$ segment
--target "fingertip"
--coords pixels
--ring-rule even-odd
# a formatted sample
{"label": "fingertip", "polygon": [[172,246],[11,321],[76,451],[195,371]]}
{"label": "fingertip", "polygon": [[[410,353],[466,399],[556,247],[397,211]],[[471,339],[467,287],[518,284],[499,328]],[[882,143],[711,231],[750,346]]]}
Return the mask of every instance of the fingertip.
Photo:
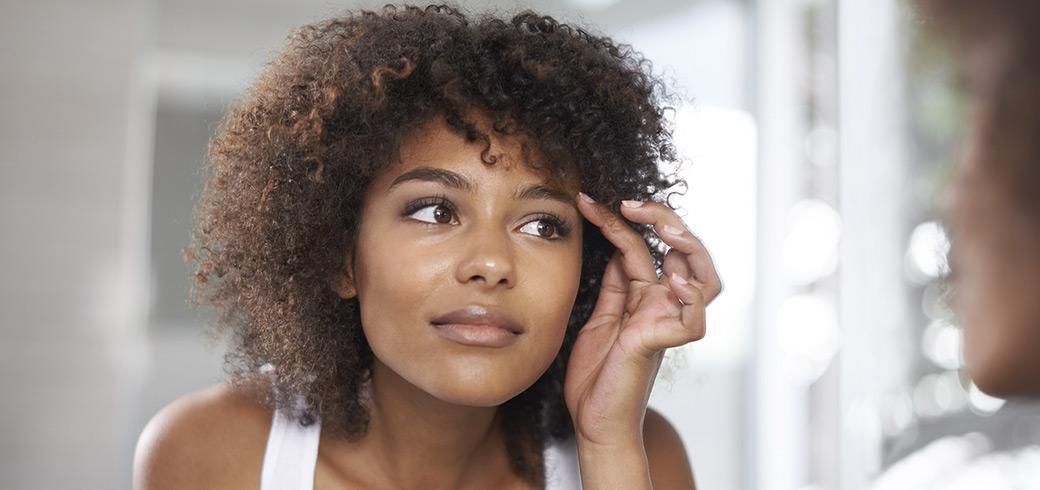
{"label": "fingertip", "polygon": [[590,196],[582,192],[578,192],[575,199],[576,207],[581,215],[595,225],[598,226],[602,225],[604,219],[601,215],[603,206],[597,202]]}

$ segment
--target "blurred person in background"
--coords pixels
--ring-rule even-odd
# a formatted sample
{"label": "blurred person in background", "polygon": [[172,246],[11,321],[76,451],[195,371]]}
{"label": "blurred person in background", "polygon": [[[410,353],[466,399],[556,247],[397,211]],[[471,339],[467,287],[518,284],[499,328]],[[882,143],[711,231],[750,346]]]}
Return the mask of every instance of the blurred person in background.
{"label": "blurred person in background", "polygon": [[1040,395],[1040,3],[1035,0],[917,0],[928,27],[953,43],[968,104],[968,129],[954,173],[944,189],[942,203],[950,239],[951,302],[964,332],[964,359],[970,379],[981,391],[999,398],[1019,398],[1015,406],[1005,405],[998,421],[962,419],[961,425],[947,425],[944,434],[890,466],[873,484],[873,490],[907,489],[1040,489],[1040,434],[1031,419],[1040,421],[1033,406]]}
{"label": "blurred person in background", "polygon": [[953,306],[960,316],[965,336],[965,360],[971,377],[981,390],[997,397],[1040,397],[1040,3],[1035,0],[921,0],[925,11],[944,35],[952,36],[960,60],[970,108],[969,134],[956,170],[947,188],[944,201],[952,245]]}
{"label": "blurred person in background", "polygon": [[192,247],[200,299],[216,308],[218,326],[231,340],[232,382],[188,395],[163,409],[142,432],[136,455],[134,484],[137,489],[486,488],[694,488],[692,472],[679,435],[646,405],[665,349],[700,339],[705,332],[705,307],[722,289],[707,251],[666,202],[678,180],[657,166],[676,159],[663,116],[663,86],[644,71],[646,63],[628,48],[528,12],[510,19],[468,19],[454,8],[387,8],[304,27],[226,119],[210,148],[210,179],[196,215],[197,227]]}

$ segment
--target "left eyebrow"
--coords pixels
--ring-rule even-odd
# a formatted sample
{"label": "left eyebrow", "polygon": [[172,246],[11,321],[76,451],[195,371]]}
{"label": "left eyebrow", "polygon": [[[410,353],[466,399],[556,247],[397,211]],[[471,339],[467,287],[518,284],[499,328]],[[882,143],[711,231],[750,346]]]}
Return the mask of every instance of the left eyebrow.
{"label": "left eyebrow", "polygon": [[561,189],[542,185],[531,185],[520,190],[514,194],[514,199],[521,200],[528,200],[547,199],[561,202],[575,207],[574,196]]}

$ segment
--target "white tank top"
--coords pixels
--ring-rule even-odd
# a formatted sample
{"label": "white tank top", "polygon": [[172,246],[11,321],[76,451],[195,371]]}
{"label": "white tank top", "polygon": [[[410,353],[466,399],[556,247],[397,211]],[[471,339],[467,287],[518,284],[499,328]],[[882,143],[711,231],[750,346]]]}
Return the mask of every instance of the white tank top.
{"label": "white tank top", "polygon": [[[260,490],[312,490],[320,435],[320,422],[316,422],[308,426],[304,426],[280,412],[275,411],[263,461]],[[576,444],[573,438],[565,441],[552,444],[546,449],[543,457],[546,475],[546,490],[581,490],[581,484]]]}

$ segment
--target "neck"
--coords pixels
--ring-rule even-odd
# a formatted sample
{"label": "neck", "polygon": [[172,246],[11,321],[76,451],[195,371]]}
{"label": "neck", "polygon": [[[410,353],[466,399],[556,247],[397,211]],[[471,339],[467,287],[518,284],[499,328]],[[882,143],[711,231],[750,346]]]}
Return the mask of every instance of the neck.
{"label": "neck", "polygon": [[484,485],[473,485],[493,475],[504,475],[503,471],[512,472],[505,451],[504,436],[499,426],[498,407],[477,407],[454,404],[436,398],[406,381],[375,359],[371,384],[370,421],[366,436],[356,443],[359,452],[370,466],[397,488],[441,488],[488,487]]}

